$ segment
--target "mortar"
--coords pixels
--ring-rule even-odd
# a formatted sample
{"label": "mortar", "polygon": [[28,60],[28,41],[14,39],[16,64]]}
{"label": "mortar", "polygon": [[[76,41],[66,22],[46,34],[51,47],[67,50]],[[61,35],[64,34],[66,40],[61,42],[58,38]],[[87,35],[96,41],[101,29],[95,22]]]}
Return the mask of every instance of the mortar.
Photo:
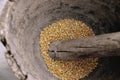
{"label": "mortar", "polygon": [[[45,63],[43,59],[40,54],[41,52],[39,48],[39,35],[43,28],[49,25],[50,24],[55,22],[61,19],[72,19],[79,20],[83,22],[92,28],[96,35],[114,32],[120,31],[120,1],[118,0],[111,0],[107,1],[101,0],[16,0],[12,2],[14,3],[13,4],[8,15],[8,20],[6,28],[6,33],[5,38],[3,42],[6,47],[7,44],[7,47],[8,51],[6,55],[7,55],[8,62],[12,68],[15,73],[16,76],[21,80],[59,80],[49,72]],[[96,69],[86,77],[80,80],[119,80],[120,78],[120,57],[110,57],[108,58],[103,58],[99,59],[98,65]],[[13,63],[9,63],[12,62],[13,60]]]}

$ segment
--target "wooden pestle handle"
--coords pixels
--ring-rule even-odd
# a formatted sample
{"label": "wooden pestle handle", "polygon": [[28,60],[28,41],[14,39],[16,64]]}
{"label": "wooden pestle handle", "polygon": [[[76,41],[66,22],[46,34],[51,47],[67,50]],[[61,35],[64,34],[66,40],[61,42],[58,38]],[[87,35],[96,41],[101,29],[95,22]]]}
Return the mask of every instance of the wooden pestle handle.
{"label": "wooden pestle handle", "polygon": [[82,57],[103,57],[116,56],[120,56],[120,32],[114,32],[116,33],[112,33],[100,35],[88,37],[75,39],[68,40],[64,40],[53,42],[50,44],[50,49],[49,47],[48,53],[52,59],[53,58],[55,60],[73,60],[80,59]]}

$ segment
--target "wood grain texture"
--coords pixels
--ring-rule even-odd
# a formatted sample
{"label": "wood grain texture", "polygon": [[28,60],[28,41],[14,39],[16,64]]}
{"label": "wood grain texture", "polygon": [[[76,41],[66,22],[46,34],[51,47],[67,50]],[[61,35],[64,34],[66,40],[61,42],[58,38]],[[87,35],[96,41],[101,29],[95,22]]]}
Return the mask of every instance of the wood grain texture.
{"label": "wood grain texture", "polygon": [[96,36],[92,37],[81,38],[68,40],[63,40],[54,42],[50,44],[49,52],[48,53],[53,59],[58,60],[73,60],[80,59],[82,57],[100,57],[98,58],[103,57],[118,56],[120,56],[120,32],[115,32],[117,33],[112,33],[101,35]]}

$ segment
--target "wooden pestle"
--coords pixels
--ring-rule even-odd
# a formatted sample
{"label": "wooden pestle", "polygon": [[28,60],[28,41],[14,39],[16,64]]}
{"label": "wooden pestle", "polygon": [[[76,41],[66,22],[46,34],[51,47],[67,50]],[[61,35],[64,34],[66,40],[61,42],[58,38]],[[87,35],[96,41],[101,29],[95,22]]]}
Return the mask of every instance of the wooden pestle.
{"label": "wooden pestle", "polygon": [[120,32],[117,32],[113,33],[105,34],[94,36],[82,38],[73,39],[69,40],[64,40],[53,42],[50,44],[50,49],[49,47],[48,53],[52,59],[53,58],[55,60],[76,60],[81,58],[82,57],[103,57],[116,56],[120,56]]}

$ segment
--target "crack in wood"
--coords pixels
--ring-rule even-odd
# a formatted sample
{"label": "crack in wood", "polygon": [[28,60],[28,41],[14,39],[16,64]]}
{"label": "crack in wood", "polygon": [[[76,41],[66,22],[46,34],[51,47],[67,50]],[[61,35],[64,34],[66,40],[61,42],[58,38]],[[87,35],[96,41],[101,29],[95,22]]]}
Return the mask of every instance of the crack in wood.
{"label": "crack in wood", "polygon": [[5,54],[5,56],[7,60],[7,61],[15,75],[19,80],[27,80],[27,75],[22,72],[21,68],[17,62],[15,58],[10,49],[9,45],[8,45],[6,40],[5,37],[0,35],[0,40],[5,47],[7,51]]}

